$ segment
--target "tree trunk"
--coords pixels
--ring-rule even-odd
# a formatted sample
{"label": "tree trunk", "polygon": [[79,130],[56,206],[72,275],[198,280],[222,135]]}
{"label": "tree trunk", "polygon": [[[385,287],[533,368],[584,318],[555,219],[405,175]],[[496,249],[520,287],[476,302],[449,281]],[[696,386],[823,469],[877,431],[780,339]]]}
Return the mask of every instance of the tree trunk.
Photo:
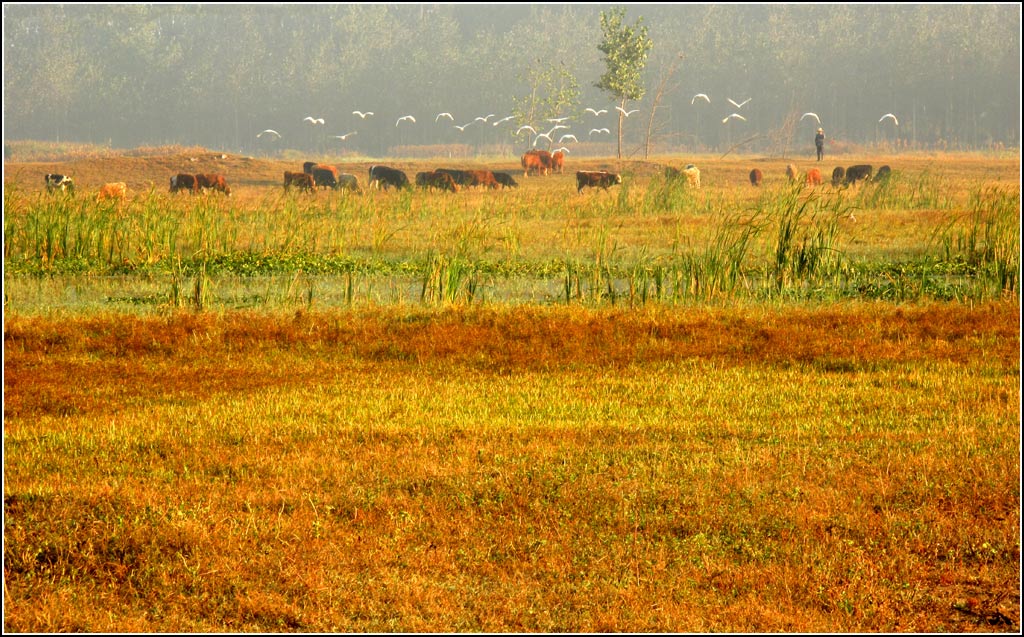
{"label": "tree trunk", "polygon": [[618,134],[617,157],[620,161],[622,157],[621,150],[622,146],[623,128],[624,117],[623,110],[625,112],[627,99],[623,98],[620,105],[622,110],[619,111],[618,120]]}

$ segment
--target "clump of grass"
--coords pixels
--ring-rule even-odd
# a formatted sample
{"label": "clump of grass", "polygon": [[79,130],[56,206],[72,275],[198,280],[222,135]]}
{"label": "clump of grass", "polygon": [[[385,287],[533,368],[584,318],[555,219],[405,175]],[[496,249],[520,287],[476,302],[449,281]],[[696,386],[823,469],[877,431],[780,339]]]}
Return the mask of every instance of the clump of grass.
{"label": "clump of grass", "polygon": [[982,276],[981,287],[992,288],[998,293],[1019,293],[1020,247],[1019,223],[1020,219],[1020,193],[1000,188],[986,188],[971,192],[969,210],[963,219],[955,219],[946,226],[938,230],[936,240],[940,245],[944,259],[948,262],[963,262]]}
{"label": "clump of grass", "polygon": [[450,304],[472,303],[476,295],[478,287],[478,278],[476,269],[471,262],[461,255],[436,254],[429,257],[421,288],[421,302],[429,304]]}
{"label": "clump of grass", "polygon": [[835,274],[841,262],[841,255],[837,247],[839,230],[839,219],[849,215],[848,207],[840,196],[825,196],[807,192],[801,187],[796,187],[767,202],[760,212],[777,226],[776,241],[768,272],[778,292],[796,285],[815,285]]}

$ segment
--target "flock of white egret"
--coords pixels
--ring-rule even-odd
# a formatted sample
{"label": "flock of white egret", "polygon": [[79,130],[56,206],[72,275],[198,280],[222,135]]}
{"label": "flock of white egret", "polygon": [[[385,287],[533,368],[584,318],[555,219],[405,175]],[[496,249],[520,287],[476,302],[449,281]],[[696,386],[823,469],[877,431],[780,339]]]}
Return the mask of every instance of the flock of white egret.
{"label": "flock of white egret", "polygon": [[[518,137],[526,131],[533,135],[531,147],[536,147],[541,140],[547,140],[549,145],[560,144],[579,141],[575,134],[563,133],[555,143],[553,136],[558,130],[571,128],[563,123],[570,117],[547,118],[545,121],[554,125],[544,133],[529,125],[522,125],[513,134]],[[462,133],[471,125],[490,123],[490,119],[496,117],[494,113],[483,116],[478,116],[466,124],[455,124],[455,116],[449,112],[441,112],[436,115],[434,121],[436,125],[442,119],[448,119],[454,129]],[[729,97],[725,100],[737,110],[722,119],[722,125],[734,120],[746,122],[746,118],[738,112],[754,98],[747,98],[738,102]],[[275,140],[282,138],[281,134],[272,129],[265,129],[256,135],[257,139],[267,138]],[[302,120],[314,127],[326,125],[325,119],[321,117],[307,116]],[[416,118],[412,114],[400,116],[394,124],[397,129],[404,121],[416,125]],[[691,105],[695,105],[699,99],[711,105],[711,98],[705,93],[696,93],[691,100]],[[596,109],[588,106],[584,111],[596,117],[609,113],[609,109]],[[799,122],[812,117],[820,126],[823,122],[817,113],[806,112],[801,115]],[[589,136],[612,133],[608,127],[589,129]],[[374,115],[374,112],[354,110],[351,114],[363,120]],[[879,124],[890,118],[895,126],[900,126],[897,117],[892,113],[887,113],[878,120]],[[619,106],[613,107],[627,118],[634,114],[639,113],[640,109],[627,110]],[[344,141],[357,134],[357,130],[340,135],[331,135],[333,139]],[[508,115],[490,124],[495,127],[515,119],[515,115]],[[568,148],[563,145],[559,150],[569,152]]]}

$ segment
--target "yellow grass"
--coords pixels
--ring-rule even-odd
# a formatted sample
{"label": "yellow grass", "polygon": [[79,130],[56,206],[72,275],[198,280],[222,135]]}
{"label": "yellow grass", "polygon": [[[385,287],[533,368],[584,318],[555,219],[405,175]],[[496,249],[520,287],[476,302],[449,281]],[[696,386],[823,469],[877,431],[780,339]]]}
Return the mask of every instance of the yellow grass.
{"label": "yellow grass", "polygon": [[876,632],[1017,631],[1020,619],[1019,313],[1016,303],[898,307],[872,303],[818,309],[630,311],[537,308],[277,314],[238,313],[7,319],[5,332],[5,631],[455,631]]}

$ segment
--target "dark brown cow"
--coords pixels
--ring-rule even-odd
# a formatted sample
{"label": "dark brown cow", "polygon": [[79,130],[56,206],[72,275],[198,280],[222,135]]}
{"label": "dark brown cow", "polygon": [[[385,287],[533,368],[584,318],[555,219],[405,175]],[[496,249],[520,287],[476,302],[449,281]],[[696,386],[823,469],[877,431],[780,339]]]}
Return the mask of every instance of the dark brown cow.
{"label": "dark brown cow", "polygon": [[587,171],[578,171],[576,175],[578,194],[586,187],[599,187],[606,190],[611,186],[623,183],[621,175],[604,171],[597,172]]}
{"label": "dark brown cow", "polygon": [[510,174],[502,172],[495,172],[494,175],[496,181],[504,188],[517,188],[518,184],[513,178]]}
{"label": "dark brown cow", "polygon": [[197,181],[195,175],[182,173],[171,177],[170,180],[170,192],[176,192],[184,190],[193,193],[197,192]]}
{"label": "dark brown cow", "polygon": [[231,191],[226,182],[226,178],[220,174],[195,174],[196,184],[196,188],[201,191],[208,189],[217,190],[228,196],[231,196]]}
{"label": "dark brown cow", "polygon": [[884,181],[888,179],[891,175],[891,167],[887,165],[882,165],[878,170],[873,180],[876,183]]}
{"label": "dark brown cow", "polygon": [[846,168],[845,184],[850,185],[854,184],[858,181],[865,180],[870,180],[873,170],[871,165],[856,165]]}
{"label": "dark brown cow", "polygon": [[832,185],[837,186],[841,185],[845,180],[845,168],[840,166],[835,168],[832,174]]}
{"label": "dark brown cow", "polygon": [[551,155],[551,172],[553,173],[558,172],[556,173],[562,174],[564,170],[564,161],[565,157],[564,153],[560,151],[557,151]]}
{"label": "dark brown cow", "polygon": [[763,174],[761,170],[756,168],[750,171],[749,176],[750,183],[755,186],[761,186],[763,179]]}
{"label": "dark brown cow", "polygon": [[458,192],[458,187],[452,176],[448,173],[439,170],[430,172],[420,172],[416,174],[415,183],[419,186],[425,188],[437,188],[441,190],[448,190],[452,192]]}
{"label": "dark brown cow", "polygon": [[464,187],[473,185],[473,179],[468,171],[454,169],[438,168],[435,172],[443,173],[448,175],[452,178],[454,183]]}
{"label": "dark brown cow", "polygon": [[545,175],[550,173],[552,156],[548,151],[540,150],[531,150],[522,155],[521,164],[524,169],[524,177],[527,177],[531,171]]}
{"label": "dark brown cow", "polygon": [[316,188],[316,184],[311,174],[287,171],[284,171],[284,188],[287,192],[293,186],[297,187],[301,190],[306,190],[310,192],[315,192]]}

